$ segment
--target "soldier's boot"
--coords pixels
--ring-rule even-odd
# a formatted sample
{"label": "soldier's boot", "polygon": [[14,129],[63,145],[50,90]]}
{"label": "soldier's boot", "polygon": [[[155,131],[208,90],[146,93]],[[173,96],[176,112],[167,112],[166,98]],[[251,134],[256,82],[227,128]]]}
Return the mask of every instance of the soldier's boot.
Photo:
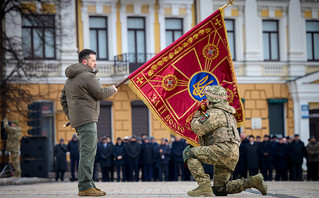
{"label": "soldier's boot", "polygon": [[246,190],[246,189],[255,188],[261,192],[263,194],[261,195],[266,195],[267,191],[267,184],[264,182],[262,174],[259,174],[254,176],[247,178],[249,179],[243,179],[245,178],[234,180],[227,182],[225,186],[221,186],[213,187],[213,191],[216,196],[225,196],[228,194],[232,194],[239,193]]}
{"label": "soldier's boot", "polygon": [[196,197],[203,196],[210,197],[208,196],[213,196],[213,192],[211,186],[211,184],[209,183],[205,184],[199,186],[193,190],[188,192],[187,194],[190,196]]}
{"label": "soldier's boot", "polygon": [[259,173],[259,174],[256,175],[248,178],[246,182],[244,184],[244,188],[255,188],[263,194],[261,195],[266,195],[267,193],[267,184],[264,182],[263,175]]}

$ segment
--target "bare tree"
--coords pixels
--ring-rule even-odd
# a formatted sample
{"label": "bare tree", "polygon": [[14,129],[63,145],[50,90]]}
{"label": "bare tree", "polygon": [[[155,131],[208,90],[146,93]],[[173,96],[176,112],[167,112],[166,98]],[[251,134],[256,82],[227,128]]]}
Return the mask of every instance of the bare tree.
{"label": "bare tree", "polygon": [[[29,91],[27,82],[33,78],[46,77],[46,73],[50,73],[50,68],[55,68],[60,64],[56,54],[60,51],[59,46],[58,38],[65,36],[61,28],[61,21],[63,17],[59,11],[62,9],[68,9],[68,6],[72,0],[30,0],[26,1],[22,0],[1,0],[0,3],[0,86],[0,105],[1,121],[9,112],[17,115],[21,115],[25,120],[27,113],[27,105],[31,103],[35,98],[45,98],[45,94],[49,94],[49,91],[35,95]],[[36,56],[32,55],[30,59],[29,53],[35,51],[36,46],[32,46],[32,50],[24,45],[31,41],[23,39],[23,32],[15,34],[15,28],[20,27],[16,29],[21,31],[23,23],[27,23],[30,27],[54,27],[52,28],[46,28],[45,31],[40,28],[35,28],[32,30],[34,35],[46,46],[53,48],[54,54],[53,63],[47,60],[42,60]],[[6,149],[6,141],[3,141],[2,149],[3,153]],[[39,75],[37,73],[41,68],[46,70]],[[52,4],[57,13],[52,12]],[[48,17],[53,17],[53,22],[48,20]],[[2,162],[6,161],[3,154]],[[11,31],[7,30],[12,27]],[[39,6],[42,9],[39,11]],[[27,5],[34,5],[32,6],[25,6]],[[44,5],[51,5],[49,6],[42,6]]]}
{"label": "bare tree", "polygon": [[[21,26],[26,21],[30,25],[36,27],[46,27],[50,24],[55,28],[47,28],[46,36],[41,29],[33,29],[35,35],[47,46],[52,46],[55,51],[55,57],[58,50],[59,52],[58,42],[52,42],[59,40],[56,38],[64,36],[60,28],[61,21],[63,17],[60,13],[58,16],[53,15],[54,21],[52,25],[47,19],[47,15],[43,14],[39,15],[35,7],[29,6],[25,6],[27,2],[30,5],[54,4],[56,10],[67,7],[72,0],[31,0],[26,1],[20,0],[2,0],[0,4],[0,21],[1,25],[0,30],[0,92],[1,96],[0,105],[0,109],[2,120],[9,111],[21,114],[26,115],[26,108],[27,104],[31,103],[35,96],[31,94],[28,90],[22,88],[22,83],[25,87],[26,82],[32,78],[39,77],[36,73],[40,67],[45,67],[45,71],[49,71],[50,67],[55,67],[50,63],[43,63],[43,60],[36,57],[34,59],[26,58],[30,52],[29,48],[25,48],[23,38],[13,34],[8,33],[6,26]],[[41,13],[48,13],[52,8],[43,6],[41,8]],[[22,18],[22,20],[14,20],[18,17]],[[45,38],[49,35],[55,38]],[[45,77],[45,72],[43,72],[41,77]],[[32,50],[36,50],[34,45]],[[40,98],[38,94],[36,98]]]}

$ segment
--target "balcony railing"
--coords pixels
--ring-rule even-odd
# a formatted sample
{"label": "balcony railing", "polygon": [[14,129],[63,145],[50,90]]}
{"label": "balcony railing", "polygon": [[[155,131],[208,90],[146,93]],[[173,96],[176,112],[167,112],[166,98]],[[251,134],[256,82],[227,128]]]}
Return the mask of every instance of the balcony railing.
{"label": "balcony railing", "polygon": [[134,71],[150,59],[157,54],[151,53],[125,53],[115,56],[114,57],[114,73],[117,74],[117,73],[122,71],[124,67],[125,68],[128,67],[130,73]]}

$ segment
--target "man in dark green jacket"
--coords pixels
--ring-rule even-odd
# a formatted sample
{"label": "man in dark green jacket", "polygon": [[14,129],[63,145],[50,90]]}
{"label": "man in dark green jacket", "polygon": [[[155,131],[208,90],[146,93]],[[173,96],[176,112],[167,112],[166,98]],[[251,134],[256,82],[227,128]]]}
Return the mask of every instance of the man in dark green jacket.
{"label": "man in dark green jacket", "polygon": [[80,156],[78,176],[78,182],[79,196],[103,196],[107,194],[96,187],[93,181],[93,168],[97,145],[97,124],[100,111],[100,101],[108,98],[117,92],[116,86],[103,87],[96,76],[97,71],[95,71],[96,64],[96,52],[89,49],[84,49],[79,54],[79,63],[71,65],[65,69],[65,73],[68,78],[62,91],[60,99],[63,110],[69,119],[72,127],[74,127],[79,137],[79,148]]}

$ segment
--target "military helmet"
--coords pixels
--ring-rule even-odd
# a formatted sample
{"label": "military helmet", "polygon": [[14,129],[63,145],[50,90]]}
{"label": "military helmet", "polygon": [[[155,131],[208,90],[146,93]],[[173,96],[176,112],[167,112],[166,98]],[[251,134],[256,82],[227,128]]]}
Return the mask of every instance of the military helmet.
{"label": "military helmet", "polygon": [[217,85],[213,85],[211,86],[207,86],[204,90],[203,92],[206,96],[208,101],[215,103],[218,103],[223,101],[227,101],[227,91],[221,86]]}

